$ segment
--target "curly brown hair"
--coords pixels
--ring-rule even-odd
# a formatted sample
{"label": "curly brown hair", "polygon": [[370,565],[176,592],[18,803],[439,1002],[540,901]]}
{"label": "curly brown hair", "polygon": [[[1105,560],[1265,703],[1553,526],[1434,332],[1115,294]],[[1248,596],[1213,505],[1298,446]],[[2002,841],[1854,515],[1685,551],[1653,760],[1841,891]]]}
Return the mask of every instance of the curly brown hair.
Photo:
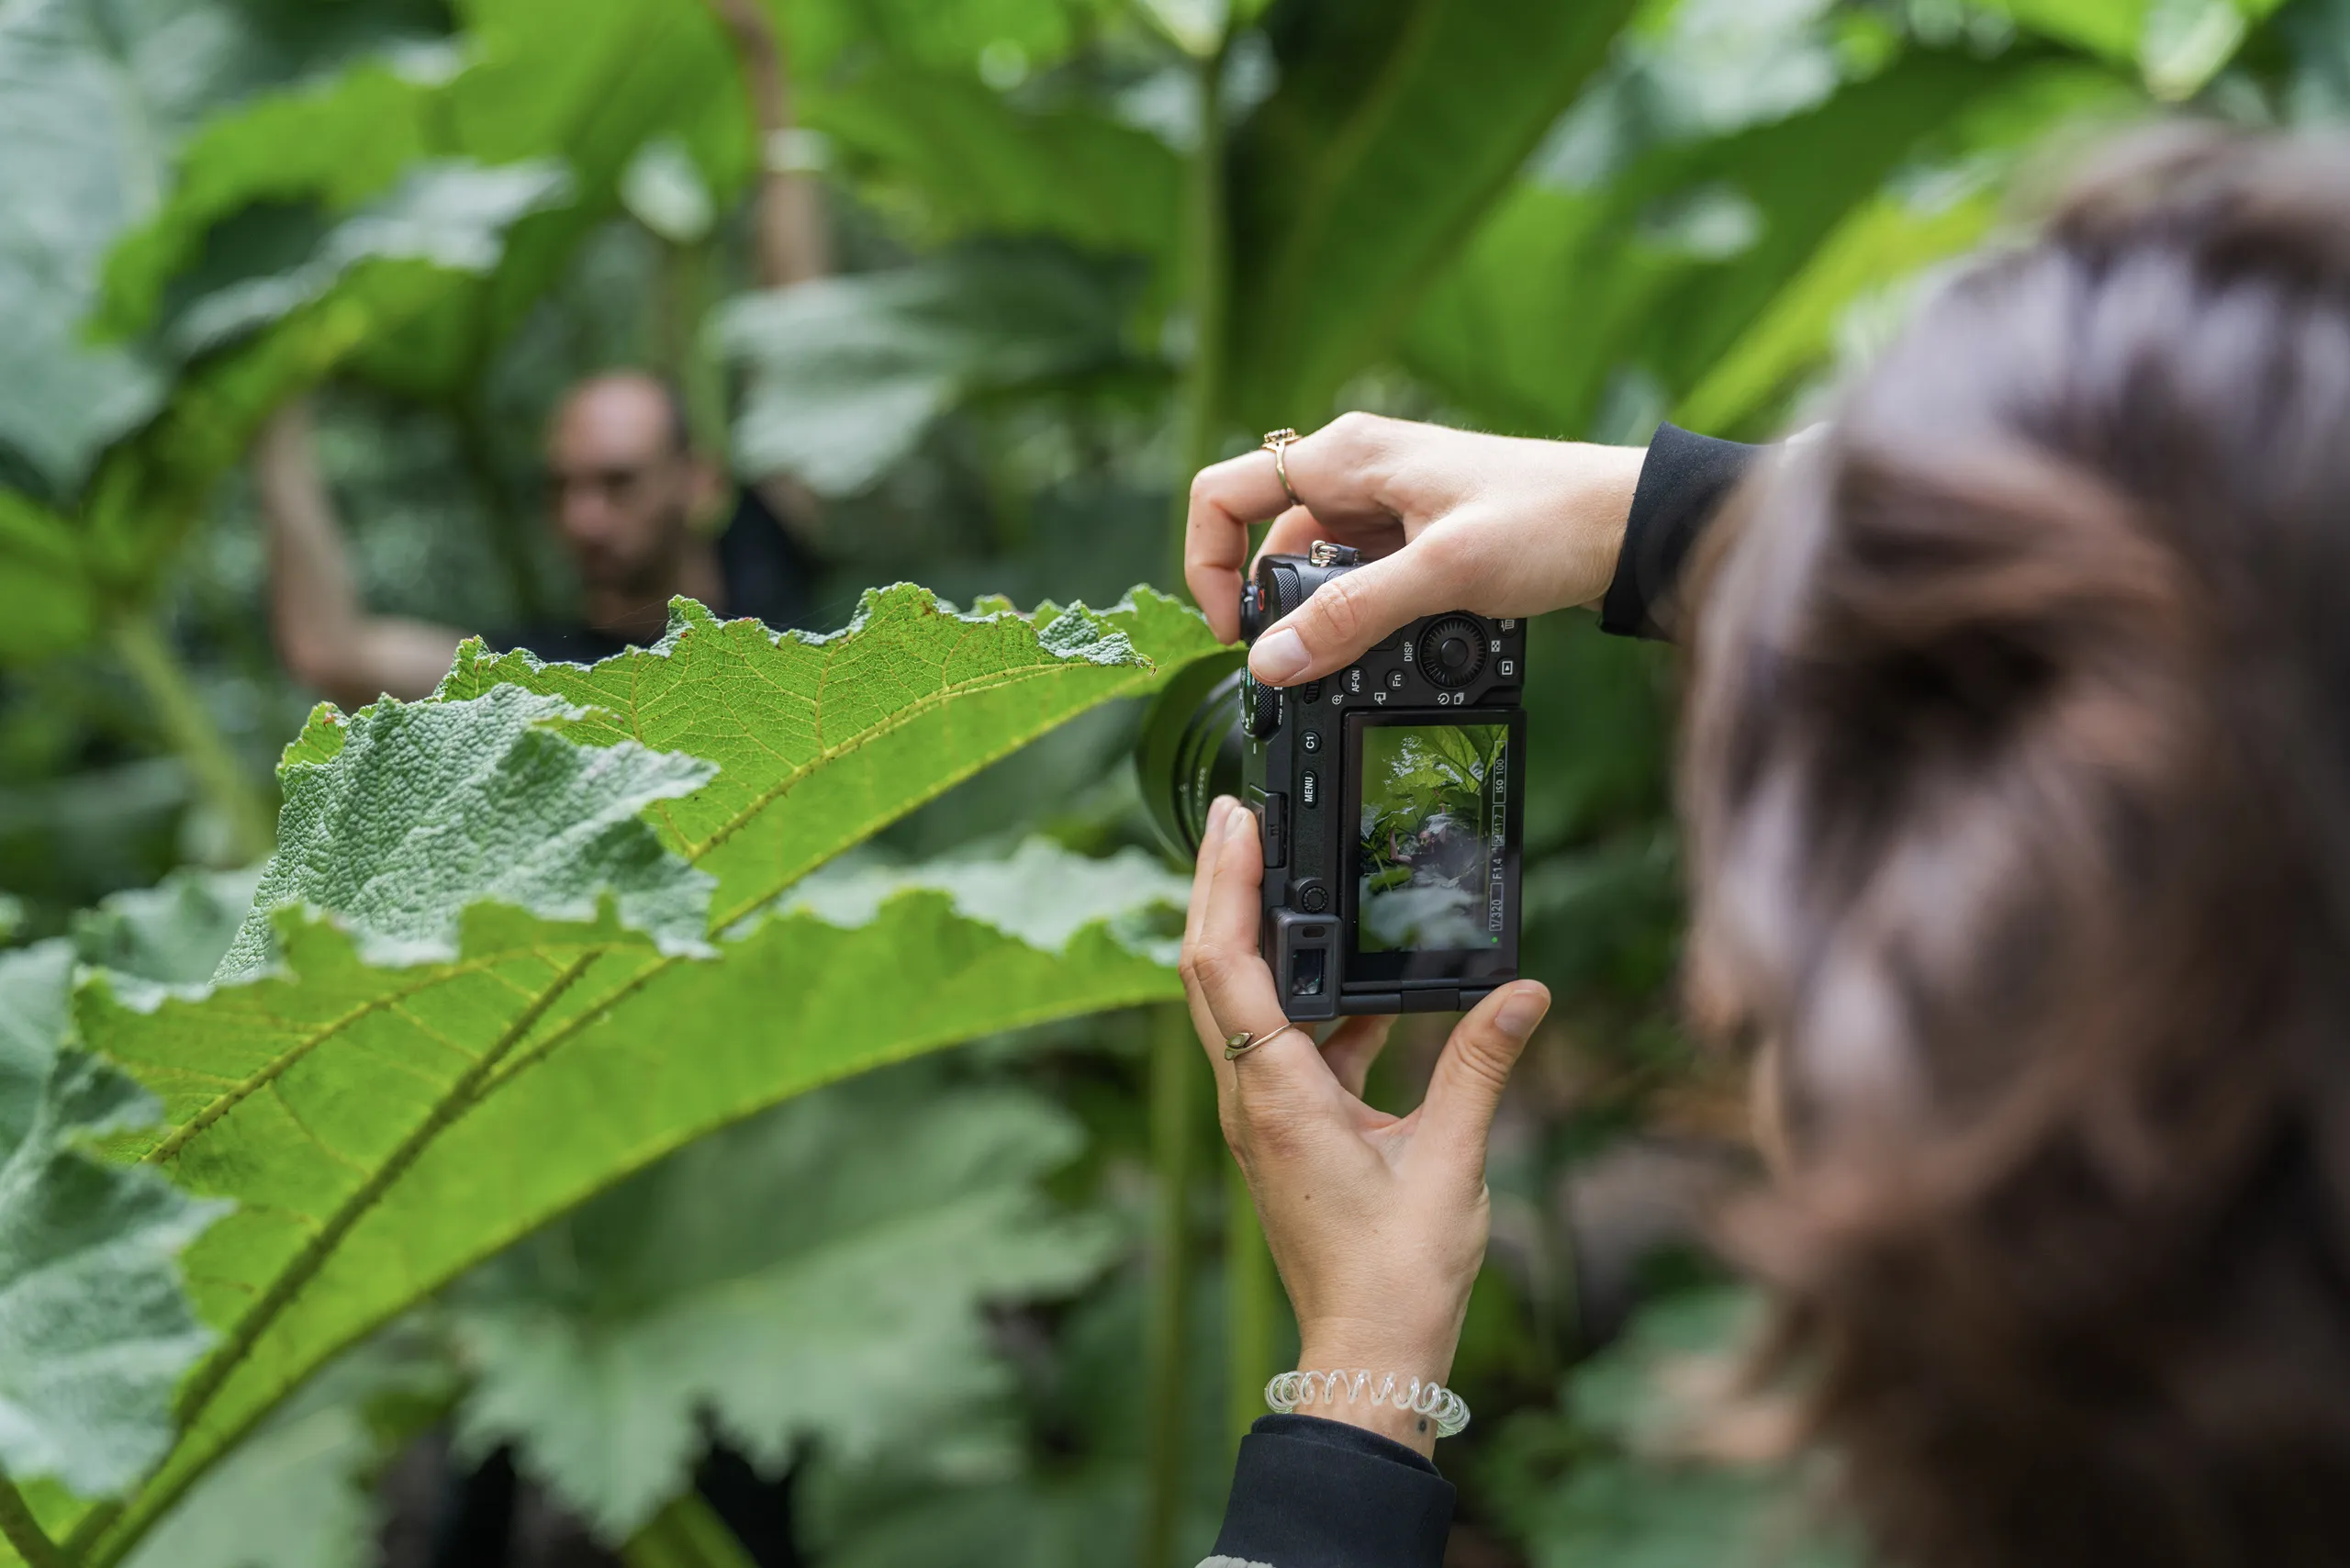
{"label": "curly brown hair", "polygon": [[1775,465],[1719,533],[1697,644],[1684,784],[1696,894],[1689,981],[1704,1025],[1763,1045],[1788,1131],[1782,1180],[1729,1223],[1733,1249],[1776,1300],[1774,1366],[1793,1375],[1809,1430],[1837,1457],[1846,1499],[1884,1555],[1913,1568],[2334,1563],[2350,1558],[2350,148],[2175,128],[2129,141],[2090,171],[2036,243],[1994,258],[1946,289],[1844,401],[1829,434]]}

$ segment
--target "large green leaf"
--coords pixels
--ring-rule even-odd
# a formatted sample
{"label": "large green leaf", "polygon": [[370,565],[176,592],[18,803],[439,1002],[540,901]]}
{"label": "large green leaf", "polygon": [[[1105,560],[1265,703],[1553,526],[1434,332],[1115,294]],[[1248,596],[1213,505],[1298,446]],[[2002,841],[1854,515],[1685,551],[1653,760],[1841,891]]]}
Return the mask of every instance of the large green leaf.
{"label": "large green leaf", "polygon": [[357,361],[365,374],[403,390],[442,398],[465,385],[567,266],[580,241],[620,209],[621,182],[639,150],[658,138],[672,138],[688,152],[721,200],[739,190],[755,167],[755,147],[735,56],[710,6],[652,0],[464,0],[458,6],[477,61],[449,84],[438,111],[442,153],[497,164],[552,155],[565,162],[575,178],[574,201],[518,226],[496,271],[453,290],[408,330],[372,342]]}
{"label": "large green leaf", "polygon": [[[1408,364],[1464,409],[1507,430],[1543,435],[1586,433],[1611,388],[1628,373],[1651,385],[1663,412],[1695,392],[1760,322],[1766,333],[1700,402],[1708,420],[1738,420],[1770,408],[1770,396],[1825,354],[1838,314],[1857,294],[1901,275],[1870,270],[1963,250],[1988,223],[1992,207],[1977,185],[1885,196],[1888,177],[1927,151],[1967,152],[2013,145],[2020,124],[2033,127],[2112,96],[2113,80],[2095,68],[2044,60],[2016,62],[1918,51],[1794,118],[1728,137],[1658,151],[1596,191],[1523,184],[1421,307],[1404,346]],[[1736,231],[1717,241],[1721,219]]]}
{"label": "large green leaf", "polygon": [[1024,70],[1039,70],[1061,62],[1105,19],[1118,15],[1128,0],[765,0],[789,45],[798,72],[817,80],[860,54],[874,52],[927,69],[973,72],[990,51]]}
{"label": "large green leaf", "polygon": [[1139,254],[1170,266],[1178,250],[1182,172],[1178,155],[1158,139],[1078,103],[1041,109],[1019,105],[963,72],[921,71],[884,59],[812,96],[809,118],[841,148],[843,168],[884,206],[917,208],[919,222],[935,236],[966,233],[1052,236],[1096,252]]}
{"label": "large green leaf", "polygon": [[[1111,611],[948,613],[921,589],[872,594],[855,626],[829,637],[781,634],[683,608],[665,643],[588,668],[468,649],[435,700],[319,715],[288,754],[285,847],[266,875],[256,919],[214,989],[162,991],[95,974],[79,995],[81,1036],[162,1100],[165,1130],[120,1141],[189,1193],[239,1204],[186,1255],[190,1293],[221,1342],[179,1392],[184,1440],[106,1531],[97,1561],[111,1561],[226,1447],[331,1354],[436,1286],[620,1177],[702,1133],[800,1091],[971,1036],[1174,994],[1163,948],[1097,903],[1058,926],[968,869],[878,890],[868,873],[777,898],[829,856],[1079,711],[1149,687],[1214,646],[1197,616],[1145,589]],[[1158,902],[1169,885],[1126,869],[1111,877],[1129,904]],[[1080,898],[1079,875],[1047,865],[1010,878]]]}
{"label": "large green leaf", "polygon": [[135,348],[91,346],[81,334],[106,252],[124,230],[145,219],[164,196],[176,145],[200,118],[248,93],[279,81],[376,29],[383,7],[338,6],[341,39],[310,28],[272,28],[256,10],[222,0],[22,0],[0,9],[0,207],[10,218],[0,229],[0,297],[7,306],[12,327],[0,344],[0,452],[57,500],[76,491],[98,449],[147,419],[164,396],[161,370]]}
{"label": "large green leaf", "polygon": [[2227,63],[2246,37],[2249,27],[2277,11],[2284,0],[1987,0],[1992,6],[2039,33],[2097,54],[2115,63],[2136,66],[2157,96],[2175,99],[2187,97],[2206,84]]}
{"label": "large green leaf", "polygon": [[1422,292],[1505,191],[1537,142],[1600,64],[1635,0],[1348,0],[1272,12],[1267,24],[1282,72],[1280,88],[1254,118],[1237,152],[1228,412],[1251,427],[1307,420],[1327,406],[1340,383],[1386,349]]}
{"label": "large green leaf", "polygon": [[652,140],[673,137],[722,196],[738,189],[753,165],[752,139],[733,54],[708,6],[650,0],[467,0],[457,6],[468,47],[364,61],[337,78],[265,96],[210,124],[190,146],[173,196],[124,247],[110,269],[106,319],[118,330],[142,330],[165,305],[166,284],[210,251],[304,207],[339,216],[386,199],[420,160],[460,160],[496,167],[555,159],[570,173],[569,201],[535,207],[508,235],[492,265],[446,270],[430,297],[412,299],[396,331],[372,331],[352,347],[364,373],[414,395],[445,398],[462,387],[562,271],[583,237],[619,209],[621,184],[632,158]]}
{"label": "large green leaf", "polygon": [[[903,586],[868,593],[848,631],[827,637],[772,633],[754,622],[718,622],[687,605],[663,644],[594,666],[541,665],[525,653],[493,656],[475,644],[461,654],[442,695],[468,697],[501,681],[559,696],[597,715],[560,726],[575,738],[606,745],[626,738],[655,749],[686,751],[719,763],[720,775],[701,790],[655,813],[663,842],[719,879],[711,929],[723,931],[853,843],[1052,727],[1102,700],[1143,692],[1216,647],[1197,612],[1146,588],[1106,613],[1042,609],[1025,619],[1000,608],[957,617],[923,590]],[[721,700],[693,701],[695,691],[722,693]]]}
{"label": "large green leaf", "polygon": [[825,495],[847,495],[867,488],[907,454],[938,417],[974,395],[1018,391],[1106,369],[1121,362],[1125,291],[1114,278],[1058,249],[989,247],[943,256],[894,271],[826,279],[733,301],[715,324],[722,342],[752,373],[735,428],[734,461],[746,476],[789,471]]}
{"label": "large green leaf", "polygon": [[155,1101],[115,1070],[64,1046],[73,950],[62,941],[0,955],[0,1466],[17,1478],[49,1478],[92,1493],[120,1489],[162,1457],[173,1439],[170,1404],[173,1385],[213,1339],[189,1309],[177,1273],[178,1254],[228,1205],[192,1200],[151,1171],[109,1168],[84,1148],[91,1139],[151,1125],[160,1114]]}
{"label": "large green leaf", "polygon": [[201,517],[223,475],[243,457],[261,421],[287,397],[313,383],[352,350],[415,320],[445,294],[451,279],[493,271],[514,223],[562,199],[562,172],[542,162],[493,169],[451,162],[415,170],[395,190],[330,225],[305,225],[267,249],[264,271],[227,266],[219,276],[199,275],[167,332],[155,341],[158,364],[188,356],[160,413],[106,450],[78,504],[61,516],[3,491],[0,498],[0,658],[56,655],[97,633],[112,614],[141,604],[181,540]]}
{"label": "large green leaf", "polygon": [[474,1386],[460,1412],[463,1429],[476,1448],[516,1441],[521,1462],[611,1542],[624,1542],[688,1483],[703,1448],[703,1418],[763,1469],[778,1473],[806,1439],[851,1462],[1004,1394],[1010,1379],[987,1344],[981,1305],[1066,1293],[1100,1270],[1117,1238],[1104,1217],[1066,1215],[1046,1201],[1034,1182],[1076,1153],[1083,1135],[1068,1114],[1022,1091],[966,1087],[943,1094],[935,1082],[898,1073],[834,1087],[690,1148],[488,1265],[455,1291],[452,1305]]}

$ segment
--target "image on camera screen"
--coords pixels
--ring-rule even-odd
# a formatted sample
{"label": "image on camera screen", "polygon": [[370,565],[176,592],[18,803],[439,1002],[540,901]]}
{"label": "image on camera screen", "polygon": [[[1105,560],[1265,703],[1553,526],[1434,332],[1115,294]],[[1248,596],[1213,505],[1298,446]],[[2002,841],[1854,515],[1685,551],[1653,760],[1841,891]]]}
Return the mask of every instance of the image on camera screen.
{"label": "image on camera screen", "polygon": [[1372,725],[1363,730],[1357,909],[1357,947],[1363,953],[1478,949],[1500,946],[1503,926],[1502,847],[1505,841],[1509,725],[1498,723],[1457,725]]}

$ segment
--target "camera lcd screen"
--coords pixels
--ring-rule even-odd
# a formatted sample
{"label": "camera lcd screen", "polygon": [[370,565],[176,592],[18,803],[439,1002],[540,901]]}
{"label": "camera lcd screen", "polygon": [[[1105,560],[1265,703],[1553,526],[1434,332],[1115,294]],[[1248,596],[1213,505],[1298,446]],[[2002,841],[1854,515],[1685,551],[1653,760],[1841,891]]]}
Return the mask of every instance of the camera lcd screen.
{"label": "camera lcd screen", "polygon": [[1471,953],[1502,948],[1506,931],[1512,727],[1508,723],[1373,723],[1361,730],[1356,866],[1355,947],[1360,954]]}

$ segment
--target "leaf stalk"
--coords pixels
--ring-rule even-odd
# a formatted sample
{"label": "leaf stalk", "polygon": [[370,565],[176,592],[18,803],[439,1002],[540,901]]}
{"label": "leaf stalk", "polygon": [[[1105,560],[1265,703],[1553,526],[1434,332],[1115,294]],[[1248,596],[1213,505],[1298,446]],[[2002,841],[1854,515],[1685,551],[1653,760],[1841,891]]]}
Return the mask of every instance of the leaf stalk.
{"label": "leaf stalk", "polygon": [[71,1560],[40,1526],[21,1494],[7,1477],[0,1474],[0,1533],[30,1568],[71,1568]]}
{"label": "leaf stalk", "polygon": [[1146,1350],[1147,1400],[1147,1489],[1139,1558],[1141,1568],[1174,1568],[1185,1467],[1187,1399],[1186,1352],[1191,1336],[1191,1270],[1188,1204],[1199,1053],[1186,1008],[1171,1003],[1153,1014],[1149,1058],[1149,1123],[1153,1181]]}
{"label": "leaf stalk", "polygon": [[755,1568],[752,1557],[699,1491],[689,1489],[672,1500],[628,1542],[620,1554],[625,1568]]}
{"label": "leaf stalk", "polygon": [[269,853],[274,834],[272,815],[247,772],[151,615],[131,610],[115,618],[109,632],[118,657],[140,688],[166,737],[194,778],[200,797],[218,814],[229,831],[228,854],[232,864],[250,864]]}
{"label": "leaf stalk", "polygon": [[1227,1162],[1225,1172],[1225,1279],[1227,1358],[1227,1442],[1237,1458],[1237,1444],[1258,1417],[1268,1414],[1263,1396],[1266,1384],[1282,1368],[1276,1363],[1279,1315],[1279,1283],[1246,1178],[1237,1162]]}

